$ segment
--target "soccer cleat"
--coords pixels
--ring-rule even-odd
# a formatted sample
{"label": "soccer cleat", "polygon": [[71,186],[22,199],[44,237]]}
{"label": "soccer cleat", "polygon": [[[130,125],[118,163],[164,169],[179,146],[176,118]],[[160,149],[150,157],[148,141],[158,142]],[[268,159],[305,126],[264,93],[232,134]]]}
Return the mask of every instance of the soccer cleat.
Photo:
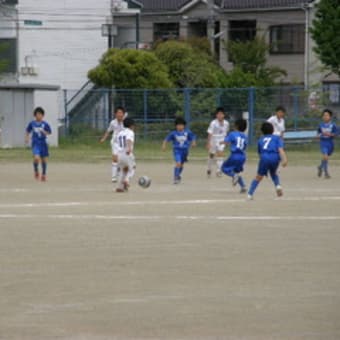
{"label": "soccer cleat", "polygon": [[239,179],[239,175],[235,174],[232,179],[232,185],[235,186],[237,185]]}
{"label": "soccer cleat", "polygon": [[329,179],[332,177],[328,174],[330,173],[325,173],[325,179]]}
{"label": "soccer cleat", "polygon": [[130,186],[128,181],[124,181],[123,186],[124,187],[124,191],[128,191],[129,187]]}
{"label": "soccer cleat", "polygon": [[207,177],[210,178],[211,176],[211,170],[207,170]]}
{"label": "soccer cleat", "polygon": [[181,183],[181,177],[176,177],[174,180],[174,184],[176,185]]}
{"label": "soccer cleat", "polygon": [[322,168],[323,167],[319,166],[317,168],[317,176],[320,177],[322,176]]}
{"label": "soccer cleat", "polygon": [[35,172],[34,174],[34,178],[37,180],[41,179],[40,178],[40,176],[39,172]]}
{"label": "soccer cleat", "polygon": [[46,182],[47,178],[46,179],[46,175],[42,175],[41,177],[41,181],[44,182]]}
{"label": "soccer cleat", "polygon": [[249,200],[253,200],[253,196],[249,194],[247,196],[248,201]]}
{"label": "soccer cleat", "polygon": [[125,190],[121,188],[117,188],[116,191],[117,192],[121,193],[124,192],[125,192]]}
{"label": "soccer cleat", "polygon": [[112,183],[116,183],[117,181],[117,176],[113,176],[112,179]]}
{"label": "soccer cleat", "polygon": [[241,188],[240,193],[241,194],[247,193],[247,191],[246,187],[242,187],[244,188]]}
{"label": "soccer cleat", "polygon": [[281,186],[279,185],[277,186],[276,187],[276,192],[278,197],[284,196],[283,195],[283,190]]}
{"label": "soccer cleat", "polygon": [[222,177],[223,174],[220,170],[216,172],[216,177]]}

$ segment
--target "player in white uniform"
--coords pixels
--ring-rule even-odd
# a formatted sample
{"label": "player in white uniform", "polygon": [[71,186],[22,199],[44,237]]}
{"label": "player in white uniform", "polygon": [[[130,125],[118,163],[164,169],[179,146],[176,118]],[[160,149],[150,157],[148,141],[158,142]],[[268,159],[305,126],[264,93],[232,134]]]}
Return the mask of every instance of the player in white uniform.
{"label": "player in white uniform", "polygon": [[279,136],[283,139],[284,138],[285,126],[285,120],[284,118],[286,113],[286,109],[282,106],[278,106],[276,109],[276,111],[275,115],[271,116],[267,121],[272,124],[274,128],[274,132],[273,135],[275,135]]}
{"label": "player in white uniform", "polygon": [[216,118],[211,122],[207,131],[208,134],[207,147],[209,153],[207,174],[210,178],[212,170],[212,166],[214,162],[214,158],[216,157],[216,164],[217,166],[216,173],[217,177],[222,175],[221,167],[223,163],[224,151],[225,145],[220,143],[223,142],[229,131],[229,122],[225,120],[225,114],[223,108],[217,108],[215,115]]}
{"label": "player in white uniform", "polygon": [[107,130],[103,136],[100,140],[100,143],[104,143],[110,134],[112,134],[111,142],[112,156],[112,182],[117,182],[117,173],[118,169],[117,164],[118,142],[117,137],[120,131],[124,129],[123,121],[126,116],[125,109],[122,107],[117,107],[115,111],[115,118],[111,121]]}
{"label": "player in white uniform", "polygon": [[117,136],[117,157],[119,173],[118,186],[115,192],[123,192],[128,190],[129,186],[130,172],[135,166],[135,159],[133,153],[135,137],[134,128],[135,124],[133,119],[129,118],[124,118],[124,128]]}

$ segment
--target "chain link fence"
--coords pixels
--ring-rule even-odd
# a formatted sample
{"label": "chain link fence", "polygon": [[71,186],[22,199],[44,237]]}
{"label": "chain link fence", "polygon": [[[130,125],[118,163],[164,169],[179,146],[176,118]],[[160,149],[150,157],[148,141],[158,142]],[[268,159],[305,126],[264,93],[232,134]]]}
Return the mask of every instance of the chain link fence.
{"label": "chain link fence", "polygon": [[180,115],[185,117],[190,127],[201,139],[205,139],[208,124],[216,107],[222,106],[227,113],[227,117],[231,122],[240,117],[245,116],[249,118],[249,139],[252,144],[258,135],[260,124],[274,113],[276,107],[281,104],[287,109],[286,122],[287,130],[315,130],[321,118],[321,111],[326,107],[332,109],[335,113],[340,112],[340,85],[331,85],[320,88],[307,90],[298,86],[265,88],[215,89],[172,89],[146,90],[89,89],[88,85],[79,91],[64,91],[65,116],[62,122],[64,136],[71,138],[79,137],[91,139],[102,134],[112,118],[112,113],[117,106],[125,106],[127,113],[137,121],[137,136],[145,140],[157,141],[162,140],[169,130],[173,128],[174,117]]}

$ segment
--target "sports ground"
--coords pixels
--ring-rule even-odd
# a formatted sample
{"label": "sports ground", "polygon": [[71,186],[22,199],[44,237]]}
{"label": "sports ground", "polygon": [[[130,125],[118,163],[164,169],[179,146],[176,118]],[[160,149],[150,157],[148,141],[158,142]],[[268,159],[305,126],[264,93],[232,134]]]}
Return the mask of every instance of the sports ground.
{"label": "sports ground", "polygon": [[[204,339],[285,340],[290,339],[323,340],[340,339],[340,161],[331,162],[332,180],[317,179],[315,164],[293,164],[281,171],[284,197],[276,200],[272,184],[267,180],[260,184],[254,201],[248,201],[233,188],[228,178],[206,179],[204,160],[189,163],[185,169],[183,183],[177,187],[171,183],[172,167],[170,162],[138,162],[138,175],[147,174],[153,179],[152,187],[145,190],[134,183],[127,194],[115,194],[109,181],[109,162],[55,162],[50,165],[48,183],[37,183],[31,177],[31,164],[14,161],[0,163],[0,339],[73,339],[77,340],[132,339]],[[251,160],[244,175],[248,183],[255,173],[256,163]]]}

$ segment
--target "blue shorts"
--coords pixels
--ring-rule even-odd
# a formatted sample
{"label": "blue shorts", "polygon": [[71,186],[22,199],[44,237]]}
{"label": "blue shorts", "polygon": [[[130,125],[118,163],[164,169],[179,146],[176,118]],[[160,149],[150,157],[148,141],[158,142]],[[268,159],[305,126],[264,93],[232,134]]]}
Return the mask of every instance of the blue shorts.
{"label": "blue shorts", "polygon": [[32,145],[32,153],[34,156],[38,156],[42,158],[44,158],[49,157],[49,153],[48,146],[45,142],[44,144],[36,144]]}
{"label": "blue shorts", "polygon": [[246,156],[244,154],[240,153],[232,153],[229,158],[225,161],[224,162],[221,169],[223,173],[228,174],[226,175],[230,174],[231,171],[235,173],[241,173],[243,170],[244,165],[246,160]]}
{"label": "blue shorts", "polygon": [[189,150],[187,149],[175,149],[173,152],[175,162],[183,164],[183,163],[187,162],[188,158]]}
{"label": "blue shorts", "polygon": [[276,157],[270,158],[265,157],[260,159],[258,167],[258,175],[263,176],[267,176],[269,172],[272,175],[276,174],[278,168],[280,163],[280,158]]}
{"label": "blue shorts", "polygon": [[333,141],[329,141],[325,142],[326,141],[321,141],[320,144],[320,149],[322,154],[324,155],[328,155],[328,156],[332,155],[332,154],[334,150],[334,145]]}

